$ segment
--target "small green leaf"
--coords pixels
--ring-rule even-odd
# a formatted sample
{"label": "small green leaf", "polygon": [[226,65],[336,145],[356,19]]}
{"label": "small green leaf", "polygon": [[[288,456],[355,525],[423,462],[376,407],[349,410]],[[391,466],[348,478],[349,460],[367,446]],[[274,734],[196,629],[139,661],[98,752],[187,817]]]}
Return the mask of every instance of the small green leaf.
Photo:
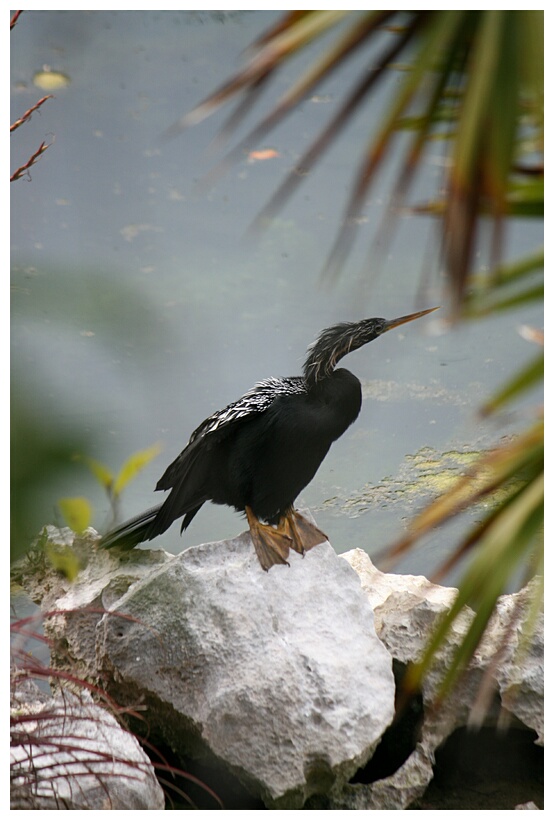
{"label": "small green leaf", "polygon": [[540,218],[544,217],[544,200],[540,199],[534,200],[528,199],[524,201],[516,201],[512,200],[508,196],[507,207],[507,211],[510,216],[523,218],[526,217]]}
{"label": "small green leaf", "polygon": [[522,290],[509,297],[498,299],[488,298],[490,299],[481,298],[479,302],[476,301],[474,306],[471,299],[465,303],[464,310],[465,317],[478,317],[486,315],[493,312],[498,312],[519,307],[531,302],[542,301],[544,297],[544,286],[542,282],[538,284]]}
{"label": "small green leaf", "polygon": [[485,274],[474,274],[469,281],[470,291],[479,291],[479,293],[492,289],[497,290],[502,287],[512,285],[528,275],[534,275],[541,271],[544,267],[544,249],[541,248],[527,256],[519,258],[511,262],[500,265]]}
{"label": "small green leaf", "polygon": [[114,477],[109,468],[97,460],[85,456],[84,461],[100,484],[108,490],[111,490],[114,481]]}
{"label": "small green leaf", "polygon": [[517,396],[539,383],[544,377],[544,356],[542,353],[521,370],[516,373],[501,389],[490,398],[482,408],[481,412],[485,415],[490,414]]}
{"label": "small green leaf", "polygon": [[79,560],[71,548],[66,546],[61,549],[58,547],[55,549],[48,545],[46,552],[48,559],[54,568],[66,577],[69,581],[73,581],[77,576],[80,569],[80,565]]}
{"label": "small green leaf", "polygon": [[58,506],[64,518],[71,529],[77,533],[81,533],[89,526],[91,518],[91,507],[88,501],[82,497],[76,497],[74,498],[63,498],[58,501]]}
{"label": "small green leaf", "polygon": [[113,486],[113,494],[117,497],[128,483],[160,452],[160,446],[156,444],[144,450],[134,453],[123,465],[117,477]]}

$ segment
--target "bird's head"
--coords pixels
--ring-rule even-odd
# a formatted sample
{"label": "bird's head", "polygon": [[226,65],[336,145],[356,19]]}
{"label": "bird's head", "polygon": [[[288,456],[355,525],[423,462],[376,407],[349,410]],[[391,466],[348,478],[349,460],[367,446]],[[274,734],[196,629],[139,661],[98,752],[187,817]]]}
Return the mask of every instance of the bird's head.
{"label": "bird's head", "polygon": [[349,353],[361,347],[389,330],[421,317],[439,308],[436,307],[390,320],[379,318],[372,318],[350,323],[341,323],[323,330],[316,340],[310,345],[304,367],[304,377],[307,383],[314,385],[331,374],[339,360]]}

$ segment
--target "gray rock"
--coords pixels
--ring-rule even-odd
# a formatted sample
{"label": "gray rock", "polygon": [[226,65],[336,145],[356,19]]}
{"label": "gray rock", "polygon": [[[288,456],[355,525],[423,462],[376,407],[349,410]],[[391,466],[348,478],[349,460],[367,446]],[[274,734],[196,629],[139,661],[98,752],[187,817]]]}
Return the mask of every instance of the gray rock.
{"label": "gray rock", "polygon": [[[58,529],[49,525],[45,529],[47,542],[43,548],[32,550],[12,568],[12,582],[21,587],[34,603],[39,605],[45,618],[44,630],[53,640],[51,651],[51,664],[60,669],[67,669],[74,675],[104,687],[96,661],[96,627],[104,611],[123,595],[129,587],[175,557],[163,550],[132,550],[125,553],[97,549],[98,534],[91,528],[79,536],[68,528]],[[62,552],[67,549],[71,550],[81,566],[77,578],[71,582],[61,573],[56,571],[46,556],[46,552]]]}
{"label": "gray rock", "polygon": [[[484,642],[477,655],[482,666],[491,661],[495,664],[494,675],[503,710],[537,733],[537,744],[544,746],[544,615],[542,611],[537,612],[535,622],[528,624],[525,605],[539,579],[535,579],[517,593],[500,596]],[[507,628],[510,633],[510,640],[506,642],[505,636]]]}
{"label": "gray rock", "polygon": [[134,809],[160,810],[164,808],[164,796],[150,761],[133,736],[119,725],[112,714],[92,703],[85,691],[79,696],[66,692],[61,696],[46,702],[42,700],[19,707],[12,717],[10,774],[11,778],[11,809],[125,810]]}
{"label": "gray rock", "polygon": [[[436,620],[449,610],[457,591],[434,585],[422,577],[380,573],[361,549],[337,557],[329,544],[318,545],[303,558],[293,553],[289,567],[279,565],[266,574],[260,568],[247,533],[231,541],[193,547],[174,557],[162,550],[98,551],[94,531],[81,538],[50,529],[49,550],[66,540],[84,567],[72,584],[33,555],[17,571],[17,579],[44,609],[57,612],[46,620],[48,634],[63,646],[63,655],[54,653],[53,662],[107,688],[120,705],[143,703],[156,742],[166,742],[181,757],[204,757],[237,777],[270,808],[296,808],[320,804],[334,810],[397,810],[411,807],[425,792],[432,778],[436,749],[470,720],[476,695],[487,676],[492,680],[492,698],[481,717],[488,726],[506,717],[543,743],[543,623],[541,615],[529,631],[522,614],[533,585],[500,599],[486,635],[458,692],[438,710],[433,708],[438,687],[452,655],[474,616],[469,608],[462,610],[422,689],[423,713],[420,737],[402,765],[391,774],[369,784],[347,782],[369,760],[392,718],[394,691],[390,656],[398,669],[420,658]],[[504,641],[505,627],[510,626],[510,640]]]}
{"label": "gray rock", "polygon": [[[107,687],[119,705],[144,703],[157,742],[167,743],[181,756],[206,757],[232,772],[269,807],[300,808],[311,794],[326,794],[334,784],[345,782],[369,759],[394,714],[394,683],[391,657],[375,633],[372,610],[355,572],[325,543],[313,549],[304,556],[290,555],[290,566],[275,566],[267,573],[260,568],[248,533],[233,540],[193,547],[174,557],[162,551],[134,550],[126,554],[96,549],[92,532],[71,545],[85,566],[72,584],[45,566],[37,577],[36,562],[31,573],[20,572],[20,582],[44,607],[58,613],[46,621],[50,636],[63,640],[64,655],[55,656],[56,666],[69,664],[86,678]],[[58,534],[50,529],[50,542],[60,541]],[[102,606],[110,611],[102,617]]]}
{"label": "gray rock", "polygon": [[[517,593],[500,596],[482,641],[470,665],[470,677],[452,700],[454,711],[445,719],[448,724],[465,725],[478,687],[487,668],[498,693],[502,709],[537,733],[537,743],[543,744],[544,722],[544,617],[542,612],[537,613],[535,623],[528,625],[526,603],[539,581],[535,579]],[[376,630],[394,658],[404,663],[419,661],[427,641],[439,617],[448,611],[458,590],[433,584],[422,576],[386,574],[378,571],[365,551],[357,549],[341,555],[356,570],[374,611]],[[423,697],[430,704],[434,700],[451,655],[465,634],[474,616],[473,611],[466,606],[456,620],[444,646],[437,655],[434,666],[424,683]]]}
{"label": "gray rock", "polygon": [[324,543],[302,557],[292,554],[289,567],[279,565],[264,573],[255,556],[249,535],[245,534],[233,540],[190,548],[131,587],[99,624],[99,665],[128,687],[163,705],[165,738],[175,749],[188,754],[205,746],[271,807],[299,808],[312,793],[325,793],[337,782],[345,783],[370,757],[394,713],[394,685],[390,656],[375,634],[371,608],[355,573]]}
{"label": "gray rock", "polygon": [[[486,674],[492,685],[488,709],[481,717],[484,722],[495,724],[510,715],[517,725],[521,724],[537,732],[537,743],[543,743],[544,663],[543,619],[539,616],[530,635],[525,628],[523,604],[536,581],[516,594],[501,596],[489,627],[462,683],[438,710],[434,707],[436,696],[451,657],[473,619],[473,612],[466,606],[456,620],[444,646],[437,653],[433,667],[423,684],[424,715],[420,738],[413,752],[393,775],[369,785],[347,785],[334,791],[329,809],[406,809],[424,793],[432,778],[435,751],[456,729],[469,723],[477,694]],[[448,611],[457,593],[456,589],[435,585],[422,576],[385,574],[379,571],[364,551],[357,549],[341,555],[356,571],[373,609],[377,633],[396,660],[404,664],[418,661],[439,617]],[[510,623],[512,630],[511,639],[506,643],[504,629]]]}

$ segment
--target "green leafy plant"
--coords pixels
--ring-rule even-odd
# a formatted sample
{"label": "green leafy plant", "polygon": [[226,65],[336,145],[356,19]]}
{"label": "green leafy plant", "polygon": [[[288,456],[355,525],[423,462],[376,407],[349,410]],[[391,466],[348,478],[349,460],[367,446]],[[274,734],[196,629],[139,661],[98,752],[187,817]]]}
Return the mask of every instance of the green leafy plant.
{"label": "green leafy plant", "polygon": [[[124,462],[116,475],[105,465],[97,460],[85,455],[75,457],[85,464],[105,491],[110,501],[112,522],[116,521],[118,517],[120,496],[123,490],[151,460],[159,454],[161,445],[155,444],[143,450],[135,452]],[[84,499],[63,500],[58,503],[70,527],[75,529],[66,513],[69,512],[74,518],[78,518],[78,523],[82,523],[84,519],[79,518],[80,513],[84,511],[81,503]],[[65,511],[61,506],[65,500]],[[68,507],[67,501],[74,502]]]}
{"label": "green leafy plant", "polygon": [[91,506],[87,499],[80,497],[66,498],[59,499],[58,504],[60,511],[70,527],[75,532],[81,534],[90,525],[91,517]]}
{"label": "green leafy plant", "polygon": [[[119,503],[122,491],[136,476],[160,451],[159,445],[153,445],[147,449],[135,452],[123,464],[117,474],[113,474],[106,465],[88,456],[76,456],[77,460],[83,461],[106,492],[110,503],[112,521],[116,522],[118,515]],[[59,498],[57,505],[60,512],[69,527],[78,534],[82,534],[90,524],[92,517],[92,507],[89,501],[83,497]],[[44,542],[48,559],[53,566],[70,580],[74,580],[81,568],[78,557],[70,547],[51,549],[45,537]],[[42,540],[36,545],[41,546]]]}

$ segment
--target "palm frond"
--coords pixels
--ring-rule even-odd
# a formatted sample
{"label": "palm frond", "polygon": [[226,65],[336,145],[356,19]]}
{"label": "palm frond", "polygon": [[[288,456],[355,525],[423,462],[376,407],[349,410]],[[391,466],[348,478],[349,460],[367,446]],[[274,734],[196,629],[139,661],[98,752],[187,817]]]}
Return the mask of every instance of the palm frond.
{"label": "palm frond", "polygon": [[[458,585],[458,594],[454,604],[436,629],[420,662],[408,670],[403,686],[407,693],[417,689],[432,666],[434,656],[445,640],[456,618],[465,606],[472,608],[475,614],[471,624],[454,654],[438,694],[439,699],[447,694],[465,671],[487,628],[499,597],[514,580],[524,583],[542,570],[542,533],[544,509],[544,430],[542,420],[512,441],[485,455],[474,465],[471,471],[415,518],[407,535],[400,539],[386,554],[389,562],[403,554],[433,528],[439,526],[479,501],[485,501],[493,508],[468,533],[431,579],[437,583],[464,558],[468,564]],[[540,607],[541,585],[529,602],[530,609],[536,610]],[[499,405],[506,397],[497,397]]]}
{"label": "palm frond", "polygon": [[440,623],[427,647],[422,660],[408,671],[404,684],[408,691],[419,688],[422,678],[429,669],[436,651],[443,643],[454,622],[464,606],[469,606],[474,609],[475,615],[468,630],[454,655],[441,687],[439,698],[449,692],[461,674],[467,667],[484,634],[499,597],[506,590],[508,583],[526,561],[530,574],[535,574],[542,566],[542,555],[538,542],[543,520],[544,480],[542,472],[538,472],[524,487],[518,490],[490,516],[475,542],[476,547],[471,561],[460,583],[457,597],[452,607]]}
{"label": "palm frond", "polygon": [[[286,203],[348,123],[388,74],[395,72],[399,80],[389,96],[387,109],[374,125],[359,153],[356,177],[324,270],[331,277],[340,273],[357,237],[358,217],[400,131],[406,145],[390,202],[395,211],[429,215],[440,221],[443,257],[456,317],[473,318],[542,300],[542,252],[502,265],[504,222],[509,217],[541,217],[544,205],[543,137],[544,121],[544,13],[540,10],[452,10],[438,11],[290,12],[255,43],[242,70],[166,132],[173,137],[235,97],[242,96],[239,106],[224,127],[223,136],[229,138],[254,100],[268,88],[281,63],[340,23],[343,31],[290,86],[257,125],[227,153],[208,178],[211,183],[280,122],[327,77],[362,47],[368,52],[368,62],[330,119],[254,221],[253,228],[264,227]],[[408,685],[417,686],[462,606],[474,605],[475,616],[444,682],[443,693],[458,679],[478,646],[500,594],[523,565],[538,573],[543,563],[538,543],[542,525],[544,452],[542,420],[514,439],[481,457],[470,473],[416,517],[408,533],[394,545],[388,557],[399,557],[428,532],[476,503],[486,501],[490,508],[438,571],[439,577],[463,559],[468,562],[455,605],[431,641],[421,664],[409,672]],[[444,155],[444,180],[426,203],[408,203],[408,197],[430,151],[439,141]],[[540,381],[543,368],[543,356],[535,358],[488,401],[481,412],[492,413]],[[488,273],[471,275],[483,223],[492,223]],[[390,211],[385,213],[379,232],[380,242],[390,240],[393,224]],[[529,605],[530,612],[539,605],[535,598]]]}
{"label": "palm frond", "polygon": [[[491,246],[492,268],[499,264],[502,244],[502,222],[507,215],[540,213],[541,203],[543,124],[543,12],[534,10],[511,11],[489,10],[483,11],[291,11],[251,46],[243,68],[165,133],[172,138],[192,124],[196,124],[235,97],[243,96],[238,108],[224,126],[222,137],[228,138],[283,62],[340,24],[344,28],[331,45],[327,43],[309,67],[297,78],[253,129],[230,150],[207,177],[211,183],[276,126],[327,77],[362,46],[373,56],[370,45],[379,49],[327,126],[316,136],[307,152],[256,218],[253,227],[263,226],[286,202],[351,117],[367,99],[386,74],[399,69],[399,62],[404,56],[403,77],[391,96],[389,108],[361,152],[356,179],[324,271],[338,275],[356,238],[358,215],[367,200],[370,187],[386,158],[397,133],[409,127],[415,131],[398,175],[393,202],[403,204],[416,173],[421,169],[425,151],[438,137],[450,146],[442,197],[415,210],[441,218],[443,254],[456,310],[460,309],[467,287],[482,216],[490,216],[495,224]],[[381,44],[385,29],[388,35],[384,48]],[[534,179],[525,178],[532,166]]]}

